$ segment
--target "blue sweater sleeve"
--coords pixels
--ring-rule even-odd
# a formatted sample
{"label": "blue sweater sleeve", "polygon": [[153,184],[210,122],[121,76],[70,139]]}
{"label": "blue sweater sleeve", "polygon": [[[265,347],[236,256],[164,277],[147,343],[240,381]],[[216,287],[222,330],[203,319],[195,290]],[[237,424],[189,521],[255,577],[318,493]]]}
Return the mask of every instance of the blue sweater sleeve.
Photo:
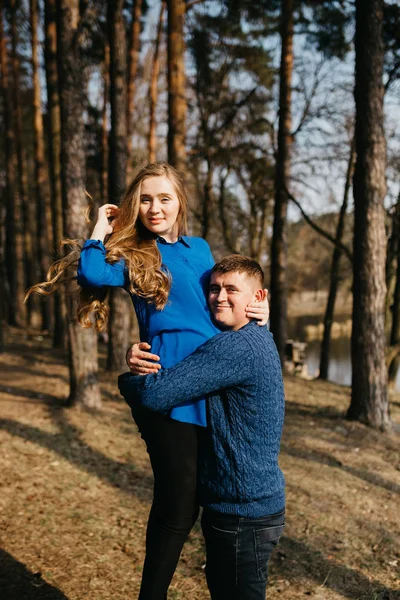
{"label": "blue sweater sleeve", "polygon": [[84,287],[88,286],[95,287],[109,286],[114,287],[126,287],[127,283],[127,277],[125,271],[125,264],[123,259],[115,263],[111,264],[106,261],[106,250],[103,243],[99,240],[87,240],[83,246],[78,265],[77,277],[77,281],[80,286]]}
{"label": "blue sweater sleeve", "polygon": [[119,376],[119,388],[121,393],[130,405],[138,401],[150,409],[164,413],[186,401],[193,400],[223,389],[238,385],[248,379],[253,361],[252,356],[253,351],[248,341],[236,332],[224,332],[212,338],[200,347],[191,355],[173,367],[153,375],[137,376],[127,373]]}

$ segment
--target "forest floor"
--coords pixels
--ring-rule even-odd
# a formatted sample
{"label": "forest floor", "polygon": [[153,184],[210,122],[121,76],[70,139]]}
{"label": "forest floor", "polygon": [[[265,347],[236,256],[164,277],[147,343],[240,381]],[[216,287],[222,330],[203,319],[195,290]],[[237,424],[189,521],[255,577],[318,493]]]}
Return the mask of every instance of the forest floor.
{"label": "forest floor", "polygon": [[[144,446],[125,404],[116,392],[115,378],[102,375],[103,408],[95,413],[65,407],[69,375],[61,354],[51,349],[48,338],[25,340],[21,333],[14,332],[0,362],[0,600],[124,600],[137,598],[144,551],[146,521],[152,495],[152,476]],[[399,433],[385,435],[359,424],[346,421],[344,415],[350,399],[349,389],[338,385],[287,377],[285,382],[287,402],[285,427],[280,462],[287,481],[287,524],[283,538],[271,561],[268,600],[311,598],[322,600],[356,599],[363,600],[400,600],[399,566],[400,562],[399,503],[400,481]],[[204,547],[198,523],[186,544],[169,593],[169,600],[200,600],[209,598],[204,577]],[[399,395],[391,397],[392,416],[399,432],[400,399]]]}

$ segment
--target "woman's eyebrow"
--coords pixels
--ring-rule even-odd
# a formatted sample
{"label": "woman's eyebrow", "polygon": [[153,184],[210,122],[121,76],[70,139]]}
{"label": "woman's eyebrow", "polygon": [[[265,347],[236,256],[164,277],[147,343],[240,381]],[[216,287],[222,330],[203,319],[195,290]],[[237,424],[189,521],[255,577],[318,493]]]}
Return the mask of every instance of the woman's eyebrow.
{"label": "woman's eyebrow", "polygon": [[160,197],[166,197],[170,198],[172,197],[171,194],[167,193],[161,193],[157,195]]}

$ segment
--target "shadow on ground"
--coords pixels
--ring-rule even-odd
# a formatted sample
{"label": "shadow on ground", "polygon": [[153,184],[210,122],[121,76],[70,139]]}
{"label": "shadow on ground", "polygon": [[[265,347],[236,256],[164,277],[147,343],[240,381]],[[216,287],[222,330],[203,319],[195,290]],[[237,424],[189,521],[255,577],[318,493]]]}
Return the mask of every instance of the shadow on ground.
{"label": "shadow on ground", "polygon": [[51,406],[51,413],[60,430],[56,433],[49,433],[38,428],[9,419],[0,419],[0,428],[14,436],[19,437],[56,453],[82,470],[128,493],[133,494],[141,501],[150,502],[152,495],[153,479],[149,474],[138,468],[135,464],[116,461],[86,444],[82,439],[80,430],[66,420],[63,409],[56,406]]}
{"label": "shadow on ground", "polygon": [[1,600],[68,600],[68,598],[59,590],[42,579],[41,573],[33,573],[11,555],[0,548],[0,594]]}
{"label": "shadow on ground", "polygon": [[326,465],[331,467],[340,469],[349,474],[360,479],[365,482],[395,493],[400,494],[400,486],[394,482],[388,481],[376,474],[363,469],[352,467],[344,464],[332,456],[319,450],[313,449],[295,447],[282,443],[281,446],[281,452],[302,460],[312,461],[322,465]]}
{"label": "shadow on ground", "polygon": [[338,593],[344,598],[351,600],[400,600],[400,591],[387,588],[378,582],[368,578],[356,570],[326,558],[323,553],[294,538],[282,536],[278,549],[275,564],[275,574],[285,576],[289,581],[303,577],[311,579],[320,584],[320,588],[325,587]]}

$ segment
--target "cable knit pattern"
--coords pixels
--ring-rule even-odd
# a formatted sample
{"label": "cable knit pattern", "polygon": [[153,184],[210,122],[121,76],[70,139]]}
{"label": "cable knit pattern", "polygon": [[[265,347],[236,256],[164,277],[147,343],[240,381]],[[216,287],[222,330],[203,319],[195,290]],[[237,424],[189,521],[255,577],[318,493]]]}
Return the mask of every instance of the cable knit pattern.
{"label": "cable knit pattern", "polygon": [[278,464],[278,456],[284,416],[284,394],[280,362],[272,335],[266,327],[260,327],[253,321],[240,330],[220,333],[201,346],[192,354],[174,367],[152,375],[136,377],[127,372],[119,377],[119,389],[129,404],[140,401],[150,409],[165,413],[185,400],[206,396],[209,428],[199,430],[200,445],[199,472],[199,497],[202,505],[219,512],[250,518],[256,518],[273,514],[285,506],[284,478]]}

